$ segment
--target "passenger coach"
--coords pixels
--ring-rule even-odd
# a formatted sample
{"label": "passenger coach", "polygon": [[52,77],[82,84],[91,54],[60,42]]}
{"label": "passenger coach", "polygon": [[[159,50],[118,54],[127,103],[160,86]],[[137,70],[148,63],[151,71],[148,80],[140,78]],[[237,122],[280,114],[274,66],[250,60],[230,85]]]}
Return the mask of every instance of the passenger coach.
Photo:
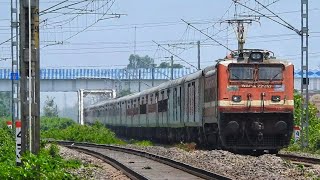
{"label": "passenger coach", "polygon": [[128,137],[158,140],[164,142],[197,142],[198,144],[235,150],[254,150],[259,151],[268,150],[274,152],[289,144],[293,127],[293,65],[285,61],[274,59],[271,51],[255,50],[245,50],[239,55],[233,51],[231,57],[219,60],[215,66],[211,66],[197,72],[175,80],[169,81],[158,86],[138,93],[112,100],[101,102],[85,109],[85,123],[91,123],[98,121],[113,129],[117,134]]}

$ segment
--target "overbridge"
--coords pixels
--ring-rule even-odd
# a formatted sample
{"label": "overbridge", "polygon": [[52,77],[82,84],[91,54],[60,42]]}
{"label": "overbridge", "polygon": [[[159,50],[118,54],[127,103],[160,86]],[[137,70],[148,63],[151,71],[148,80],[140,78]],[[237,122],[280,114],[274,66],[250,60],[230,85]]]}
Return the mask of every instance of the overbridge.
{"label": "overbridge", "polygon": [[[40,70],[40,76],[41,82],[40,87],[42,100],[41,101],[41,106],[43,106],[46,96],[56,97],[56,102],[60,111],[60,115],[70,117],[74,119],[78,119],[80,99],[80,89],[93,90],[99,90],[102,92],[112,89],[118,92],[124,89],[129,89],[133,92],[137,92],[160,84],[171,79],[171,75],[175,79],[197,71],[194,69],[187,68],[173,69],[173,71],[169,68],[141,69],[125,69],[81,68],[83,69],[75,68],[46,68]],[[320,69],[309,70],[309,86],[311,101],[318,102],[320,109],[320,94],[318,90],[320,90]],[[11,69],[0,69],[0,91],[11,91]],[[294,74],[295,80],[294,79],[295,89],[300,90],[300,84],[301,70],[295,70]],[[91,102],[96,102],[92,97]]]}

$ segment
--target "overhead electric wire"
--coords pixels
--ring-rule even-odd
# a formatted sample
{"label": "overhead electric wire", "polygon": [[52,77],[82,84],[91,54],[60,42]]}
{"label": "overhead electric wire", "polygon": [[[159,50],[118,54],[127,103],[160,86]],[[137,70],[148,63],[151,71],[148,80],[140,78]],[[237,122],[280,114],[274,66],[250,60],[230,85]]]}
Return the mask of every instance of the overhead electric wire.
{"label": "overhead electric wire", "polygon": [[86,31],[86,30],[94,25],[100,21],[109,11],[115,2],[115,0],[113,0],[110,6],[106,11],[104,14],[105,15],[103,15],[97,20],[93,23],[80,31],[73,35],[65,39],[65,41],[70,39],[76,36],[82,32]]}
{"label": "overhead electric wire", "polygon": [[[48,12],[45,11],[48,9],[39,12],[39,15],[47,14],[53,12],[57,11],[61,9],[73,6],[84,2],[88,1],[90,0],[84,0],[76,2],[72,4],[71,4],[61,7],[58,8],[50,11]],[[50,9],[52,8],[47,8]]]}
{"label": "overhead electric wire", "polygon": [[39,13],[44,12],[55,7],[60,5],[69,1],[70,0],[65,0],[61,2],[59,2],[59,3],[44,10]]}
{"label": "overhead electric wire", "polygon": [[182,19],[181,20],[190,26],[198,31],[202,34],[206,36],[214,41],[228,50],[233,51],[231,49],[221,43],[210,36],[204,33],[200,30],[191,24]]}
{"label": "overhead electric wire", "polygon": [[292,27],[287,25],[288,24],[285,24],[273,19],[270,17],[260,12],[245,5],[236,0],[233,0],[234,2],[246,8],[250,9],[250,10],[259,14],[264,17],[269,19],[285,27],[294,31],[300,35],[300,31],[297,32],[296,29],[292,29]]}
{"label": "overhead electric wire", "polygon": [[282,21],[286,24],[287,24],[288,27],[291,27],[289,29],[293,30],[300,35],[300,31],[287,22],[282,18],[276,14],[267,7],[258,1],[256,0],[254,1],[256,2],[267,10]]}
{"label": "overhead electric wire", "polygon": [[167,49],[165,48],[161,45],[155,41],[154,40],[152,41],[160,47],[163,48],[163,49],[171,54],[184,62],[193,67],[197,69],[197,67],[191,64],[187,61],[183,59],[179,56],[173,53]]}

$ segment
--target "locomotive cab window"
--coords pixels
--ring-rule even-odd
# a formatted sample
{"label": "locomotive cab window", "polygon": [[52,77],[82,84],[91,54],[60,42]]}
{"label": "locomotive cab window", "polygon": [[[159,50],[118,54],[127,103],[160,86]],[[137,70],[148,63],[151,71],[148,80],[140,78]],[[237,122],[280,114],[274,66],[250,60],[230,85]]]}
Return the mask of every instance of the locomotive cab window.
{"label": "locomotive cab window", "polygon": [[230,64],[229,67],[229,79],[232,80],[253,80],[254,76],[254,66],[250,65],[240,64]]}
{"label": "locomotive cab window", "polygon": [[259,80],[266,80],[270,81],[275,80],[282,80],[283,76],[283,65],[273,65],[269,64],[271,65],[259,65]]}

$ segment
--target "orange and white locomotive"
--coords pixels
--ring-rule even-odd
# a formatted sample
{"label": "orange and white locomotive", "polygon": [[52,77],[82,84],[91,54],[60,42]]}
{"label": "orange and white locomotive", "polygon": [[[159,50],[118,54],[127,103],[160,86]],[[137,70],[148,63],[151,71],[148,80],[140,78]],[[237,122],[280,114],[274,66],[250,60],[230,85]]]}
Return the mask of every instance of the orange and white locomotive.
{"label": "orange and white locomotive", "polygon": [[117,134],[128,137],[158,140],[164,142],[195,142],[215,147],[220,147],[231,150],[254,150],[259,151],[268,150],[274,152],[289,144],[293,129],[293,117],[294,103],[293,98],[294,84],[293,73],[294,69],[291,63],[273,58],[272,52],[254,49],[245,49],[238,55],[234,52],[232,56],[218,60],[217,64],[181,78],[164,83],[156,87],[134,94],[96,104],[85,109],[85,123],[93,123],[96,119],[114,130]]}
{"label": "orange and white locomotive", "polygon": [[206,114],[210,114],[209,118],[217,122],[219,134],[218,140],[221,141],[222,146],[229,149],[246,149],[267,150],[275,151],[288,144],[290,140],[293,128],[293,119],[294,101],[293,97],[294,85],[294,68],[292,64],[285,61],[277,60],[270,56],[271,52],[259,50],[244,50],[242,57],[229,60],[221,60],[215,67],[215,72],[206,78],[205,90],[213,87],[213,92],[214,96],[210,100],[205,98],[204,118]]}

